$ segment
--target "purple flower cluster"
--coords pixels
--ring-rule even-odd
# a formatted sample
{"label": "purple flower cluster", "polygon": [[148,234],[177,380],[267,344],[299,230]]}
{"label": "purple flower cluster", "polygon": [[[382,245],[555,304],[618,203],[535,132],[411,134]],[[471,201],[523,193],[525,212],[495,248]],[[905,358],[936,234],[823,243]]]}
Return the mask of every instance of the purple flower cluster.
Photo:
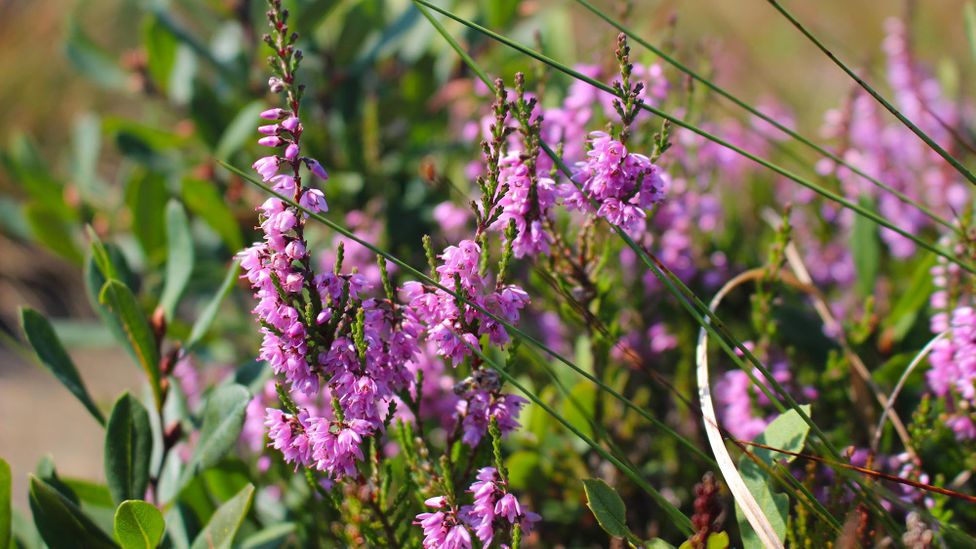
{"label": "purple flower cluster", "polygon": [[489,287],[488,281],[479,271],[479,264],[482,254],[481,246],[471,240],[463,240],[456,246],[450,246],[439,256],[443,263],[436,268],[439,284],[462,294],[468,303],[461,302],[453,295],[439,288],[426,286],[420,282],[412,281],[404,284],[402,290],[404,301],[409,304],[411,321],[426,334],[427,339],[433,343],[438,355],[449,359],[456,366],[472,354],[471,347],[479,347],[479,337],[487,335],[491,344],[501,346],[508,343],[509,338],[504,326],[483,312],[484,309],[512,324],[518,323],[521,311],[529,302],[529,295],[517,285],[506,285],[499,287]]}
{"label": "purple flower cluster", "polygon": [[499,202],[502,212],[498,219],[491,227],[495,230],[504,231],[510,222],[515,221],[516,235],[512,243],[513,254],[518,258],[548,253],[554,238],[546,228],[546,223],[552,221],[551,209],[555,204],[557,196],[555,182],[550,178],[537,175],[533,177],[530,166],[526,163],[519,152],[511,151],[500,160],[499,180],[506,192]]}
{"label": "purple flower cluster", "polygon": [[524,509],[516,497],[507,488],[507,484],[502,480],[494,467],[486,467],[479,470],[475,481],[467,491],[473,495],[473,504],[463,506],[459,509],[450,505],[445,497],[441,496],[428,499],[425,503],[437,511],[419,514],[414,522],[424,528],[424,548],[446,548],[467,549],[472,547],[472,530],[476,539],[481,541],[484,547],[490,547],[498,530],[510,531],[515,525],[519,525],[523,534],[531,532],[533,525],[541,519],[540,515]]}
{"label": "purple flower cluster", "polygon": [[942,339],[935,344],[929,357],[931,368],[926,374],[928,384],[933,393],[938,396],[947,398],[947,402],[954,410],[948,422],[958,439],[976,439],[976,424],[973,420],[973,416],[976,411],[976,310],[969,306],[956,307],[949,315],[937,315],[933,320],[933,327],[949,333],[948,337]]}
{"label": "purple flower cluster", "polygon": [[[724,374],[715,384],[715,393],[718,415],[723,426],[734,436],[743,440],[752,440],[761,433],[775,416],[771,403],[764,393],[754,385],[748,375],[740,370],[732,370]],[[815,389],[807,386],[797,387],[786,361],[777,361],[772,363],[770,369],[774,379],[791,393],[808,401],[813,401],[818,397]],[[753,369],[753,375],[769,389],[769,384],[758,369]]]}
{"label": "purple flower cluster", "polygon": [[614,139],[606,132],[596,131],[590,133],[588,141],[591,148],[586,154],[586,159],[576,165],[573,178],[583,192],[571,183],[563,183],[559,189],[567,208],[591,212],[590,200],[595,201],[597,205],[596,214],[632,234],[637,235],[644,233],[646,210],[663,201],[665,185],[658,168],[644,155],[629,152],[624,144]]}

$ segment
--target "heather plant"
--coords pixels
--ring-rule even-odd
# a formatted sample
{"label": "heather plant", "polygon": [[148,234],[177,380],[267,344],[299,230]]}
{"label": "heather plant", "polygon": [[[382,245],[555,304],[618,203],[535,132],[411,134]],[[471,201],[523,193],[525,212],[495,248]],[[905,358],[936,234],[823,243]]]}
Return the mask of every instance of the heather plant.
{"label": "heather plant", "polygon": [[[64,184],[25,137],[3,155],[23,215],[6,230],[84,267],[84,286],[104,339],[118,343],[145,376],[145,387],[107,404],[93,397],[71,356],[72,327],[26,306],[20,312],[21,341],[6,342],[51,372],[104,430],[104,482],[72,478],[45,458],[30,477],[29,514],[10,508],[11,469],[0,460],[0,547],[683,547],[962,547],[976,544],[972,470],[976,467],[976,314],[973,299],[971,102],[914,51],[908,20],[888,20],[877,75],[852,68],[786,7],[769,0],[772,8],[853,80],[832,110],[814,115],[820,136],[805,137],[802,114],[772,99],[757,108],[714,82],[710,57],[688,62],[630,29],[637,15],[575,1],[588,24],[606,23],[607,39],[580,64],[560,58],[542,31],[531,46],[513,38],[527,12],[501,1],[454,8],[426,1],[315,3],[267,0],[241,3],[233,13],[199,6],[145,5],[144,49],[118,67],[74,30],[67,43],[76,63],[109,88],[130,77],[147,112],[139,120],[86,117],[78,123],[71,180]],[[182,21],[203,14],[216,36],[210,48]],[[116,155],[103,162],[94,135],[108,135]],[[143,120],[185,118],[167,131]],[[969,7],[969,33],[976,37],[976,11]]]}

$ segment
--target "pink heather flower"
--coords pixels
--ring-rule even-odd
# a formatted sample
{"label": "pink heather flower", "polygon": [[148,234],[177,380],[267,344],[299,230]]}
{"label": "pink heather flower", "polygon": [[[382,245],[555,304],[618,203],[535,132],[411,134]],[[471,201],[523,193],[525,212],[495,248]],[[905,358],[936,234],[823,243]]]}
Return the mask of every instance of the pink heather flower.
{"label": "pink heather flower", "polygon": [[507,491],[507,485],[503,483],[494,467],[486,467],[479,470],[476,477],[477,481],[470,486],[468,492],[473,494],[473,505],[464,509],[467,523],[474,529],[476,535],[486,548],[491,545],[495,529],[500,521],[507,521],[510,527],[520,523],[524,535],[532,531],[533,525],[541,519],[539,515],[525,510],[514,495]]}
{"label": "pink heather flower", "polygon": [[634,236],[644,232],[645,210],[663,201],[665,183],[658,169],[646,156],[629,152],[624,145],[604,132],[595,131],[590,133],[588,141],[591,147],[584,161],[577,163],[573,179],[582,188],[582,193],[571,183],[560,184],[560,193],[567,208],[590,211],[590,200],[597,204],[597,215],[626,230]]}
{"label": "pink heather flower", "polygon": [[262,138],[258,140],[258,144],[269,147],[276,147],[280,146],[286,142],[282,139],[276,135],[270,135]]}
{"label": "pink heather flower", "polygon": [[326,202],[324,194],[321,190],[315,189],[307,189],[303,194],[299,201],[300,205],[305,208],[314,213],[324,212],[328,212],[328,206]]}
{"label": "pink heather flower", "polygon": [[298,156],[300,152],[299,146],[295,143],[291,143],[286,147],[284,155],[286,159],[290,162],[294,162]]}
{"label": "pink heather flower", "polygon": [[[424,549],[471,549],[471,535],[462,521],[457,510],[452,508],[444,510],[431,513],[422,513],[417,515],[413,524],[422,526],[425,537],[423,543]],[[425,503],[432,507],[442,509],[447,507],[443,497],[429,498]]]}
{"label": "pink heather flower", "polygon": [[323,180],[328,180],[329,176],[327,172],[317,160],[306,157],[302,158],[302,159],[311,172],[315,175]]}
{"label": "pink heather flower", "polygon": [[292,133],[295,133],[300,126],[300,121],[298,117],[294,116],[291,116],[285,120],[281,123],[281,127],[282,127]]}
{"label": "pink heather flower", "polygon": [[270,125],[263,125],[258,127],[259,133],[266,135],[277,135],[281,127],[277,124],[272,124]]}
{"label": "pink heather flower", "polygon": [[265,425],[269,428],[268,435],[271,440],[269,445],[282,452],[285,462],[295,464],[296,469],[300,466],[307,466],[311,458],[309,438],[306,433],[307,414],[296,417],[273,408],[268,408]]}
{"label": "pink heather flower", "polygon": [[288,113],[285,109],[279,108],[273,108],[264,111],[260,113],[260,117],[267,120],[278,120],[284,117]]}
{"label": "pink heather flower", "polygon": [[503,212],[491,228],[503,233],[511,221],[515,222],[517,232],[513,244],[513,252],[516,257],[532,256],[540,254],[547,254],[554,239],[544,228],[543,221],[552,220],[550,210],[556,201],[555,183],[537,168],[537,174],[531,174],[519,151],[510,151],[500,162],[499,182],[506,187],[506,192],[499,202]]}
{"label": "pink heather flower", "polygon": [[260,176],[261,174],[263,180],[267,181],[276,175],[280,161],[278,157],[274,156],[261,157],[251,166]]}

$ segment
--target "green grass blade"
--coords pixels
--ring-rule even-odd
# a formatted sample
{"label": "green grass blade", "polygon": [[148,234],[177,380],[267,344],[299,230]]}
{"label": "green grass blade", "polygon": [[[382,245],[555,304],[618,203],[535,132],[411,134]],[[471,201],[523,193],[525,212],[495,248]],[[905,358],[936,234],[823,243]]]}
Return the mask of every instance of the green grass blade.
{"label": "green grass blade", "polygon": [[863,89],[928,146],[940,156],[971,183],[976,185],[976,176],[965,167],[954,157],[906,117],[892,104],[832,52],[786,9],[777,0],[767,0],[767,2],[782,15],[798,30],[836,65],[840,68]]}
{"label": "green grass blade", "polygon": [[[976,274],[976,267],[960,260],[953,254],[936,245],[930,243],[896,226],[875,212],[865,208],[821,186],[782,167],[749,152],[680,118],[676,117],[644,103],[643,109],[682,128],[686,129],[730,150],[813,191],[827,199],[837,203],[912,241],[921,247],[949,260],[971,273]],[[423,0],[414,0],[415,3],[427,7],[526,55],[574,78],[613,95],[618,95],[610,86],[587,76],[526,46]]]}
{"label": "green grass blade", "polygon": [[712,91],[749,113],[763,120],[785,134],[821,155],[848,169],[853,173],[895,196],[903,202],[916,208],[935,222],[946,227],[955,232],[961,232],[957,226],[936,214],[927,207],[898,190],[861,170],[847,161],[752,106],[664,52],[591,4],[588,0],[577,0],[575,1],[624,34],[694,80],[699,82]]}

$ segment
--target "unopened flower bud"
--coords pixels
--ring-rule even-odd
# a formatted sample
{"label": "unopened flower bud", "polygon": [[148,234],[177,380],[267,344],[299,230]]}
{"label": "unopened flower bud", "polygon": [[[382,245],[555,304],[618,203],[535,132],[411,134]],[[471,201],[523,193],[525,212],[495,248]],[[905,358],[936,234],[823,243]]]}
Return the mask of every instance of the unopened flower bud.
{"label": "unopened flower bud", "polygon": [[285,85],[283,81],[279,77],[273,76],[268,81],[269,87],[272,93],[279,93],[285,90]]}

